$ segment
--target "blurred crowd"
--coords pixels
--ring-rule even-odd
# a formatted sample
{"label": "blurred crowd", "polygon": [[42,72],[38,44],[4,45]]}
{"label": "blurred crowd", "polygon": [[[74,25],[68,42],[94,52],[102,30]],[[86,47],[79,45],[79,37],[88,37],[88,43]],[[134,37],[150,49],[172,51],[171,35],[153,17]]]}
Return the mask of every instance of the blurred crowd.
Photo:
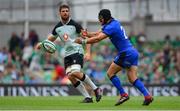
{"label": "blurred crowd", "polygon": [[[0,48],[0,83],[3,84],[70,84],[70,82],[65,74],[65,71],[63,65],[63,48],[59,42],[57,42],[58,50],[54,54],[50,54],[43,51],[39,51],[35,50],[35,44],[39,41],[39,37],[35,30],[31,30],[27,39],[25,39],[23,32],[19,37],[17,33],[13,32],[11,36],[7,46]],[[171,40],[170,35],[165,35],[164,40],[153,42],[147,41],[146,35],[142,33],[135,35],[132,33],[130,33],[129,38],[132,44],[139,50],[140,54],[138,75],[142,81],[146,84],[175,84],[180,83],[180,38],[178,35],[175,40]],[[116,49],[110,44],[108,39],[100,42],[92,45],[92,59],[88,62],[85,61],[84,68],[84,73],[88,74],[96,84],[111,83],[107,77],[106,72],[110,64],[116,55],[117,53]],[[126,70],[122,70],[124,71],[119,72],[118,75],[122,81],[123,84],[128,84],[128,80],[126,76]]]}

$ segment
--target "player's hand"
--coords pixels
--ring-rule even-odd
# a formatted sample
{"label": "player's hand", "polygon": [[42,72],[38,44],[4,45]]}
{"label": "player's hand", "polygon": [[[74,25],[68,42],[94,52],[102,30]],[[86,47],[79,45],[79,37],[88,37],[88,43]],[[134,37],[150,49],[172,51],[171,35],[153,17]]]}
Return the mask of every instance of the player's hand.
{"label": "player's hand", "polygon": [[88,53],[87,52],[84,56],[84,60],[86,61],[90,61],[91,59],[91,55]]}
{"label": "player's hand", "polygon": [[80,44],[82,44],[82,42],[81,38],[75,38],[77,39],[73,42]]}
{"label": "player's hand", "polygon": [[40,42],[36,44],[38,45],[35,46],[35,49],[40,50],[41,49],[42,43]]}

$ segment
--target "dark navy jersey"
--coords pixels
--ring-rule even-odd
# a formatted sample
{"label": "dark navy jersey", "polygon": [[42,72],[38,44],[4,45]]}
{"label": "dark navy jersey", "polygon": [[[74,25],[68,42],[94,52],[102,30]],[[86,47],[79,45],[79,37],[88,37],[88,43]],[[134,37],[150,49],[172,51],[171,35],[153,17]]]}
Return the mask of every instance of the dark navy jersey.
{"label": "dark navy jersey", "polygon": [[109,35],[109,38],[118,51],[119,52],[125,51],[127,49],[132,47],[132,45],[129,40],[127,36],[126,35],[124,28],[121,26],[120,22],[114,19],[113,19],[107,24],[103,25],[102,30],[102,32],[106,34],[108,37]]}

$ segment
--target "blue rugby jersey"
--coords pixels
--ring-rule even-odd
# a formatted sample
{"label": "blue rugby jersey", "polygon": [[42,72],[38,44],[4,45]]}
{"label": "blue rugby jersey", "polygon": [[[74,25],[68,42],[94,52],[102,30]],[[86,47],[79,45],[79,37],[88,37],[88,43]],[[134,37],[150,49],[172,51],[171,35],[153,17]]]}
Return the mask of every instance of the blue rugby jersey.
{"label": "blue rugby jersey", "polygon": [[103,25],[102,30],[102,32],[106,34],[108,37],[109,35],[109,38],[118,51],[119,52],[126,51],[124,50],[128,49],[132,47],[132,45],[129,40],[128,37],[127,37],[124,29],[120,23],[120,22],[114,19],[113,19],[107,24]]}

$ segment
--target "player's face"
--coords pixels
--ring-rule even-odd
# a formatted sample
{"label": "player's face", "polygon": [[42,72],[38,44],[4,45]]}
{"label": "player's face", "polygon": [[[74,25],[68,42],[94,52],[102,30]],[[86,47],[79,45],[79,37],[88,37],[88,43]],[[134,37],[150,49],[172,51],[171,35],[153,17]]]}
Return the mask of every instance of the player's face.
{"label": "player's face", "polygon": [[99,21],[101,25],[104,25],[105,23],[103,18],[99,18]]}
{"label": "player's face", "polygon": [[69,19],[70,13],[68,8],[62,8],[60,12],[61,19],[65,21],[67,21]]}

